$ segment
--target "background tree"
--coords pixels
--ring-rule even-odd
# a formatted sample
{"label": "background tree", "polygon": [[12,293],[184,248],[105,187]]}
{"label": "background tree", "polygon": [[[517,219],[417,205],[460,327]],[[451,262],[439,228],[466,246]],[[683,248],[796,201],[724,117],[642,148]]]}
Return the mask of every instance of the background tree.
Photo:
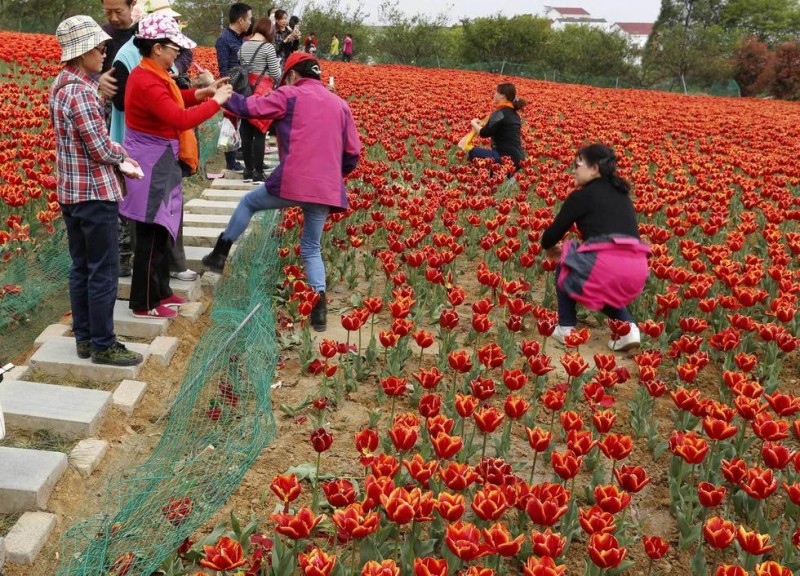
{"label": "background tree", "polygon": [[725,28],[739,30],[743,34],[756,36],[761,40],[771,44],[784,40],[796,38],[800,33],[800,4],[795,0],[729,0],[721,12],[721,23]]}
{"label": "background tree", "polygon": [[324,57],[328,55],[332,34],[337,34],[340,41],[340,51],[345,34],[350,33],[354,40],[354,44],[357,54],[366,54],[370,53],[371,37],[370,28],[364,24],[364,19],[369,16],[360,5],[352,9],[343,6],[340,0],[330,0],[325,3],[311,1],[302,12],[301,28],[304,37],[312,32],[316,33],[318,45],[318,54]]}
{"label": "background tree", "polygon": [[88,14],[101,24],[105,23],[100,0],[93,0],[89,3],[78,0],[0,0],[0,29],[50,34],[54,34],[59,23],[70,16],[78,14]]}
{"label": "background tree", "polygon": [[447,43],[447,37],[445,32],[449,18],[445,12],[431,18],[420,14],[409,16],[399,9],[399,0],[384,0],[381,4],[379,10],[379,20],[384,24],[377,28],[373,39],[375,51],[379,61],[406,63],[415,63],[420,60],[442,54]]}
{"label": "background tree", "polygon": [[753,96],[760,93],[770,86],[772,79],[773,63],[774,59],[766,43],[761,41],[755,36],[747,37],[736,51],[734,62],[734,77],[740,88],[742,96]]}
{"label": "background tree", "polygon": [[795,41],[783,43],[776,48],[774,56],[773,77],[770,89],[771,94],[777,98],[792,100],[800,100],[800,41]]}
{"label": "background tree", "polygon": [[587,26],[569,25],[560,30],[553,31],[544,55],[549,68],[565,75],[577,77],[595,77],[602,76],[612,78],[632,76],[634,66],[632,64],[633,48],[622,34],[609,32]]}
{"label": "background tree", "polygon": [[462,20],[462,34],[460,50],[461,59],[465,62],[504,61],[540,65],[544,62],[544,53],[552,33],[549,20],[529,15],[523,15],[510,18],[500,16]]}

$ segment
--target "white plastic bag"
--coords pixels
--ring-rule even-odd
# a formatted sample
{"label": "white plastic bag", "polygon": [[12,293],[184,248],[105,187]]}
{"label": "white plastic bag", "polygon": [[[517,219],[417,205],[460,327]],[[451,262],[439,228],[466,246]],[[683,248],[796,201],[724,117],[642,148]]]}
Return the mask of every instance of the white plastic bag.
{"label": "white plastic bag", "polygon": [[241,137],[236,127],[228,117],[222,119],[217,146],[219,149],[225,152],[238,150],[241,145]]}

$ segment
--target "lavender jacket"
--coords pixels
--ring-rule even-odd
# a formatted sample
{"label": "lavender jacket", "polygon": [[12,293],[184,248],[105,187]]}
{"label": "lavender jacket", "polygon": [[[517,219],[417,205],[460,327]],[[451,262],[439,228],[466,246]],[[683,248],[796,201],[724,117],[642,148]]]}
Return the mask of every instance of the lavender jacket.
{"label": "lavender jacket", "polygon": [[277,135],[280,164],[267,178],[265,184],[267,192],[282,199],[326,205],[334,212],[347,210],[348,204],[343,177],[355,169],[362,148],[352,115],[346,101],[331,92],[320,80],[302,78],[293,85],[283,86],[266,95],[245,97],[234,93],[224,108],[242,118],[273,119]]}
{"label": "lavender jacket", "polygon": [[614,308],[621,308],[633,302],[643,289],[649,273],[648,257],[651,252],[650,246],[636,238],[618,235],[609,235],[593,238],[582,244],[573,240],[567,241],[562,250],[558,286],[572,298],[592,310],[602,310],[606,304]]}

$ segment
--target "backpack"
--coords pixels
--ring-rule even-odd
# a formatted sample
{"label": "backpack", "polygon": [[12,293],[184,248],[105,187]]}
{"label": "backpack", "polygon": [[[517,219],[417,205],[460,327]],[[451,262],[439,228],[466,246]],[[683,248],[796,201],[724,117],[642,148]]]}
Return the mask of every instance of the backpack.
{"label": "backpack", "polygon": [[254,61],[258,53],[268,42],[262,42],[258,47],[251,58],[246,64],[242,64],[241,59],[239,61],[239,65],[231,69],[229,74],[230,78],[229,82],[235,92],[246,97],[252,95],[260,82],[266,70],[262,71],[257,80],[255,85],[251,85],[249,79],[249,72],[250,66]]}

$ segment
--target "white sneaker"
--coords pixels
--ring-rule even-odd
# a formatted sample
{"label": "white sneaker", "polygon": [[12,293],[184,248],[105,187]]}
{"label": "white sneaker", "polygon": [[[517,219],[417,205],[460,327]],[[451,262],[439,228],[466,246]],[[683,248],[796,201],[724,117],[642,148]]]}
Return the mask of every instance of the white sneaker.
{"label": "white sneaker", "polygon": [[565,344],[565,337],[571,333],[575,328],[574,326],[564,326],[558,325],[554,330],[551,336],[553,339],[562,344]]}
{"label": "white sneaker", "polygon": [[616,340],[608,340],[608,348],[613,351],[625,351],[637,348],[639,347],[641,342],[640,331],[635,323],[630,323],[631,328],[629,333]]}
{"label": "white sneaker", "polygon": [[200,275],[196,272],[190,269],[180,272],[170,272],[170,276],[173,278],[184,281],[192,281],[196,280]]}

